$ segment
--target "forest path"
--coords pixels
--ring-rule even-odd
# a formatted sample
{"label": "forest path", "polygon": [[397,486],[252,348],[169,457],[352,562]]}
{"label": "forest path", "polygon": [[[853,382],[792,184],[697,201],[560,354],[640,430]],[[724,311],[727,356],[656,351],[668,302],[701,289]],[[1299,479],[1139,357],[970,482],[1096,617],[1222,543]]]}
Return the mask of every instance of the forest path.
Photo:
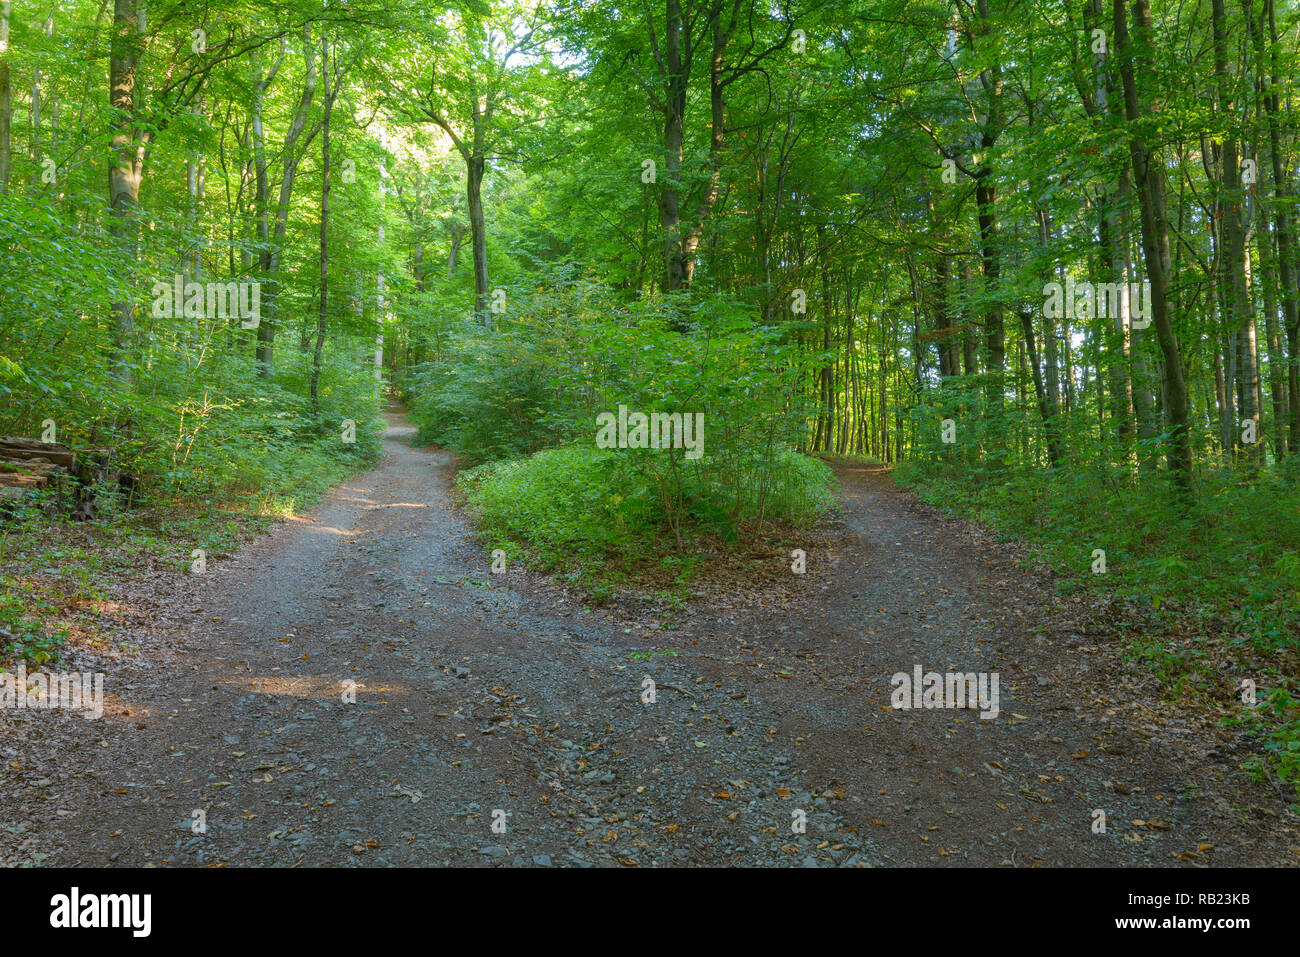
{"label": "forest path", "polygon": [[[1089,640],[1044,616],[1045,582],[1019,569],[961,522],[942,520],[897,490],[881,468],[839,465],[845,511],[835,547],[811,551],[799,602],[757,605],[724,599],[693,610],[676,630],[645,631],[539,590],[519,571],[493,576],[452,496],[453,459],[407,444],[413,429],[394,411],[377,469],[337,488],[316,512],[292,521],[153,601],[137,662],[113,667],[101,721],[47,713],[6,756],[17,795],[0,815],[0,832],[48,865],[666,865],[1169,865],[1184,861],[1217,864],[1296,864],[1299,840],[1276,793],[1247,781],[1203,728],[1187,727],[1139,688],[1123,687]],[[913,668],[1000,673],[1000,716],[984,721],[971,710],[892,710],[890,675]],[[42,741],[58,727],[77,732],[74,749]],[[1106,810],[1107,834],[1091,833],[1093,808]],[[654,704],[640,701],[646,675],[659,683]],[[806,814],[806,834],[791,833],[796,809]],[[341,701],[348,679],[357,682],[356,704]],[[506,833],[492,832],[494,809],[505,812]],[[196,809],[206,814],[206,834],[191,829]],[[0,861],[22,856],[0,844]]]}

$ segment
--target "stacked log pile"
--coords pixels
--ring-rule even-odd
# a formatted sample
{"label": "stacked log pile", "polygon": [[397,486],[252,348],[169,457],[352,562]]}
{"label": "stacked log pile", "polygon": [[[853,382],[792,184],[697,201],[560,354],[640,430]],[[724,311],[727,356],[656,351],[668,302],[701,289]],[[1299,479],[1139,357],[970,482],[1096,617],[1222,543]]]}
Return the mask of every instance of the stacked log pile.
{"label": "stacked log pile", "polygon": [[4,436],[0,438],[0,504],[21,501],[29,491],[44,490],[46,507],[51,511],[67,510],[75,520],[88,520],[95,516],[96,498],[106,488],[118,489],[130,495],[135,491],[138,484],[134,476],[117,466],[112,450],[99,448],[76,451],[66,446],[24,437]]}

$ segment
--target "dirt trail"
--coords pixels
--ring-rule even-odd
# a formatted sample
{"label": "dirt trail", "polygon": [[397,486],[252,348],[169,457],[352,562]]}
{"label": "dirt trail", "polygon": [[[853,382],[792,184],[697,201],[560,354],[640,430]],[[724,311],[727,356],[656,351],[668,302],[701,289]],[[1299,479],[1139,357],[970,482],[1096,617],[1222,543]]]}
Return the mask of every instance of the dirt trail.
{"label": "dirt trail", "polygon": [[[720,602],[692,610],[677,630],[649,630],[557,598],[516,570],[494,577],[451,497],[452,459],[408,444],[411,429],[393,413],[379,468],[336,489],[324,505],[152,600],[160,619],[139,634],[140,661],[109,672],[107,713],[98,723],[47,712],[1,740],[19,800],[0,814],[0,860],[15,861],[39,846],[44,865],[613,865],[722,864],[807,866],[1181,864],[1265,864],[1300,864],[1300,839],[1280,797],[1234,770],[1240,759],[1206,731],[1183,723],[1113,666],[1114,656],[1046,610],[1050,584],[1024,571],[968,526],[939,518],[896,490],[881,470],[840,466],[846,515],[830,549],[810,549],[799,604]],[[890,675],[925,670],[1000,673],[1000,716],[981,721],[975,711],[892,709]],[[47,745],[48,735],[76,733],[73,752]],[[640,700],[646,675],[658,682],[654,704]],[[1107,834],[1091,833],[1092,811],[1108,815]],[[206,814],[207,833],[193,833],[194,811]],[[806,834],[791,832],[796,810],[806,817]],[[348,680],[356,682],[356,703],[341,700]],[[505,812],[505,834],[491,829],[496,810]]]}

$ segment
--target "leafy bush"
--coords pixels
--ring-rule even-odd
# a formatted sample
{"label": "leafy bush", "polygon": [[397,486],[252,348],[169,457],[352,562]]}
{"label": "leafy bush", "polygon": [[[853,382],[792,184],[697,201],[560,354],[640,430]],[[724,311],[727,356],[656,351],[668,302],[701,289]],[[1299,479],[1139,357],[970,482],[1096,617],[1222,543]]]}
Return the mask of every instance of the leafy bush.
{"label": "leafy bush", "polygon": [[648,488],[628,488],[615,452],[570,445],[539,452],[528,458],[486,464],[459,474],[458,484],[466,491],[492,542],[514,552],[522,542],[533,547],[542,567],[556,567],[572,563],[581,566],[602,561],[613,553],[635,558],[646,534],[653,529]]}
{"label": "leafy bush", "polygon": [[[503,547],[509,555],[527,548],[541,567],[569,569],[571,579],[596,594],[606,593],[611,582],[623,580],[634,566],[663,551],[659,544],[666,539],[683,549],[702,536],[731,539],[737,535],[731,492],[719,483],[717,471],[699,462],[681,461],[680,498],[665,497],[657,459],[636,450],[600,449],[588,444],[572,444],[535,453],[531,457],[481,465],[461,473],[458,480],[480,520],[492,547]],[[814,519],[833,504],[832,472],[824,463],[781,448],[768,468],[773,493],[766,498],[766,520],[795,523]],[[698,572],[699,564],[678,563],[682,585]],[[742,513],[742,517],[756,519],[756,514]]]}
{"label": "leafy bush", "polygon": [[558,410],[552,390],[547,387],[544,366],[511,338],[495,339],[474,336],[463,338],[454,359],[428,362],[412,372],[404,386],[412,404],[412,417],[419,428],[418,440],[455,450],[470,461],[494,460],[528,454],[558,441],[556,419]]}
{"label": "leafy bush", "polygon": [[[559,271],[544,287],[509,289],[507,311],[489,332],[468,322],[443,339],[445,348],[403,382],[423,440],[443,444],[478,466],[460,479],[489,532],[505,544],[527,543],[546,566],[574,563],[607,580],[620,565],[635,564],[665,538],[680,558],[697,535],[732,541],[748,526],[811,521],[834,503],[831,472],[824,464],[793,452],[805,425],[805,412],[796,397],[812,357],[791,340],[792,327],[757,325],[753,306],[722,295],[648,296],[630,303],[605,284]],[[686,449],[596,448],[601,414],[619,415],[620,407],[631,413],[703,416],[702,447],[688,458]],[[689,562],[678,562],[684,577],[694,574]]]}

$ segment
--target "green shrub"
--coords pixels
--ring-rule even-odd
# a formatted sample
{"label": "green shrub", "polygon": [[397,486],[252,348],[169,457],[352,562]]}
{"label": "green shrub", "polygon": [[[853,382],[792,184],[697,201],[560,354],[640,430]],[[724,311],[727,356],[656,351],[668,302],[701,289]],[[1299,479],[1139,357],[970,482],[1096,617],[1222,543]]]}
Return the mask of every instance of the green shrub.
{"label": "green shrub", "polygon": [[[671,467],[663,463],[681,453],[596,448],[592,442],[545,450],[526,458],[485,464],[461,473],[459,479],[492,547],[503,547],[509,555],[526,549],[541,567],[568,569],[573,580],[597,595],[608,593],[610,583],[624,579],[629,568],[663,552],[665,543],[687,561],[667,562],[676,569],[679,584],[686,584],[699,572],[700,562],[691,560],[690,546],[701,537],[734,539],[737,532],[735,502],[719,471],[699,461],[678,460],[680,498],[666,497],[662,473]],[[831,469],[822,462],[782,448],[766,468],[770,493],[765,498],[765,520],[786,523],[812,521],[834,503]],[[741,511],[740,518],[758,520],[756,513]]]}

